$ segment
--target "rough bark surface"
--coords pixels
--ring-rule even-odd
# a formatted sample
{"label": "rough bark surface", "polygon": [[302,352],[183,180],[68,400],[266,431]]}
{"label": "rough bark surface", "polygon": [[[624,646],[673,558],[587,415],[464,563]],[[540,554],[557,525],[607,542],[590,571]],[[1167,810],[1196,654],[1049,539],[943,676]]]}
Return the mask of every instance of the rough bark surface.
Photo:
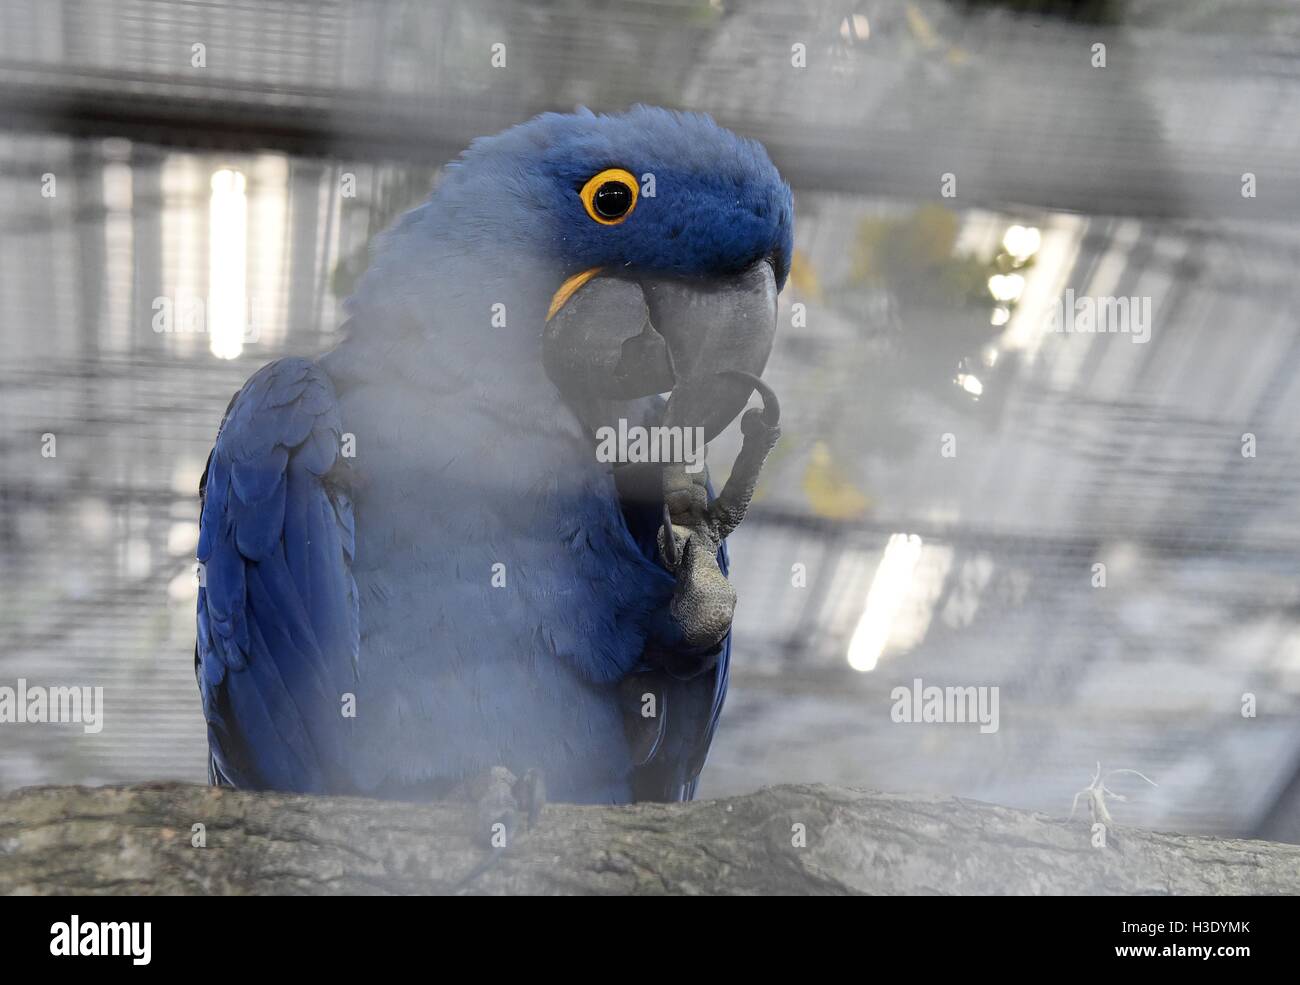
{"label": "rough bark surface", "polygon": [[[655,894],[1063,894],[1300,894],[1300,846],[1171,834],[1118,827],[1102,849],[1091,847],[1090,823],[950,798],[911,797],[824,786],[781,786],[744,796],[687,804],[590,807],[548,804],[538,824],[505,849],[489,850],[471,836],[468,812],[457,804],[415,805],[363,800],[236,792],[177,783],[102,788],[48,787],[23,789],[0,798],[0,894],[381,894],[400,893]],[[194,824],[203,824],[207,847],[192,847]],[[797,825],[804,825],[807,847],[795,847]]]}

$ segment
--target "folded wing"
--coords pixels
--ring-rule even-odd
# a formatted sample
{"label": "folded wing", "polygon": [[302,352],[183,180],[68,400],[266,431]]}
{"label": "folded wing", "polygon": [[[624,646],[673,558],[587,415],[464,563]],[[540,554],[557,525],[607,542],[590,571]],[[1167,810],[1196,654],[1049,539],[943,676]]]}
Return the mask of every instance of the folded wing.
{"label": "folded wing", "polygon": [[334,387],[323,371],[309,360],[288,357],[262,367],[230,402],[201,483],[196,670],[208,730],[211,781],[243,787],[315,792],[346,790],[345,760],[352,719],[346,714],[348,695],[355,691],[359,638],[357,590],[351,572],[355,540],[352,502],[340,480],[342,430]]}

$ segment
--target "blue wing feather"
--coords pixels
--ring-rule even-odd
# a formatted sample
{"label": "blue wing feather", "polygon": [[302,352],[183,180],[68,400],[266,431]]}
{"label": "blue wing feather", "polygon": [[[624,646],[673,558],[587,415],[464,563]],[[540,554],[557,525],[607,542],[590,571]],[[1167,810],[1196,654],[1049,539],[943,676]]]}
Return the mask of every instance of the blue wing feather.
{"label": "blue wing feather", "polygon": [[198,602],[196,669],[209,735],[212,776],[243,787],[313,791],[338,790],[348,723],[340,711],[344,694],[354,688],[359,641],[357,594],[351,571],[355,534],[351,502],[345,491],[325,478],[338,461],[342,428],[333,383],[319,367],[307,360],[290,358],[271,363],[254,375],[230,403],[204,474],[198,557],[205,571]]}

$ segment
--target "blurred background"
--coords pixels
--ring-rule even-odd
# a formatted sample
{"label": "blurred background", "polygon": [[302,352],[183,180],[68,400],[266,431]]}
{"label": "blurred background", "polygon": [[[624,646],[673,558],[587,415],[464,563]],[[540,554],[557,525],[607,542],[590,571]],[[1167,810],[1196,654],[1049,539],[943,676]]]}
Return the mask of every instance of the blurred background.
{"label": "blurred background", "polygon": [[[739,605],[731,693],[701,790],[704,797],[803,779],[964,796],[1064,815],[1097,766],[1140,770],[1160,785],[1117,776],[1119,823],[1300,842],[1300,278],[1300,8],[1288,0],[1051,0],[500,2],[0,0],[0,683],[103,685],[106,727],[0,725],[0,786],[205,778],[205,737],[192,666],[197,483],[227,400],[257,366],[286,353],[317,355],[335,343],[340,303],[366,264],[369,239],[427,192],[440,167],[470,141],[548,109],[618,109],[639,101],[699,110],[764,143],[796,192],[798,250],[768,376],[783,401],[785,434],[732,550]],[[919,677],[928,685],[998,685],[1001,727],[894,724],[890,691]],[[1066,293],[1150,303],[1149,336],[1055,332],[1051,311]],[[723,474],[737,446],[733,427],[710,457]]]}

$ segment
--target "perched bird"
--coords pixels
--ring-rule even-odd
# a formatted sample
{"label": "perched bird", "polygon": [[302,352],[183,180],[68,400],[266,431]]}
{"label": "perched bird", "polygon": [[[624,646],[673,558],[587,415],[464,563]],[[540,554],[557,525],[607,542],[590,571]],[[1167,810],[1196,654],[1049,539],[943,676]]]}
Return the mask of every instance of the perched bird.
{"label": "perched bird", "polygon": [[[547,114],[474,144],[444,172],[429,198],[378,239],[370,266],[348,303],[342,343],[319,359],[283,358],[259,370],[230,401],[203,478],[196,670],[209,737],[211,782],[239,787],[425,800],[452,796],[485,777],[521,800],[518,778],[544,777],[548,797],[597,803],[691,798],[727,689],[733,595],[722,539],[742,518],[764,457],[778,435],[776,399],[761,381],[792,250],[793,198],[763,149],[700,116],[640,106],[620,115]],[[705,476],[678,463],[632,464],[598,461],[593,435],[605,424],[700,428],[709,440],[743,411],[756,388],[764,401],[743,416],[744,445],[726,487],[714,498]]]}

